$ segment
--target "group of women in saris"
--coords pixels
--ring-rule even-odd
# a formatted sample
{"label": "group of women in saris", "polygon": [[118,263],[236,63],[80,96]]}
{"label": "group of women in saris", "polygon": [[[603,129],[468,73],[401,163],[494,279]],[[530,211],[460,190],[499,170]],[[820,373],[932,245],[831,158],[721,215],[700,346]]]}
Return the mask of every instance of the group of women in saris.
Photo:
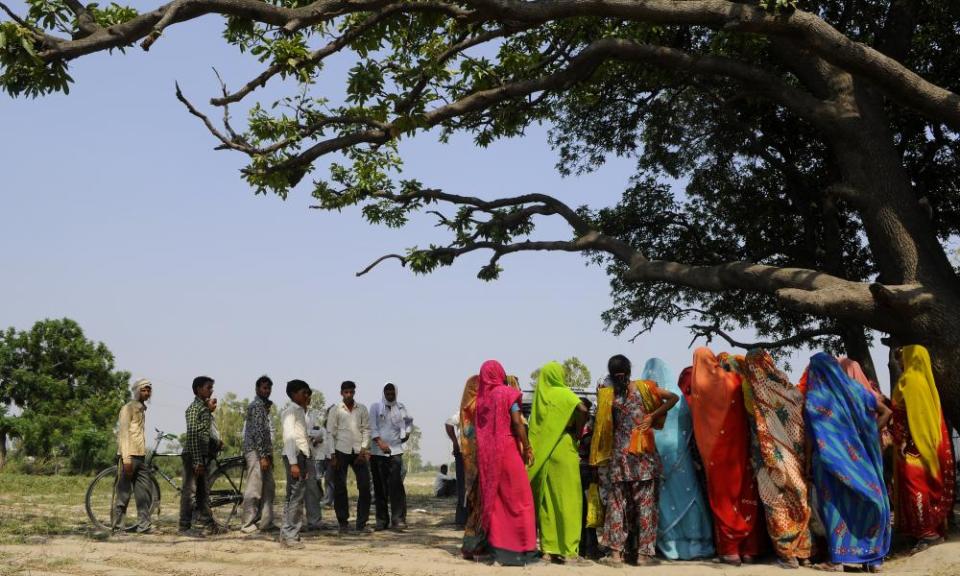
{"label": "group of women in saris", "polygon": [[[887,401],[855,361],[820,353],[813,356],[799,383],[795,386],[765,350],[756,349],[741,357],[700,348],[677,380],[662,359],[648,360],[638,381],[631,379],[631,361],[620,355],[610,358],[607,377],[598,390],[588,459],[598,481],[603,520],[598,523],[599,541],[609,552],[602,562],[617,566],[632,557],[640,565],[656,562],[656,554],[674,560],[716,557],[731,566],[753,561],[771,548],[783,568],[797,568],[818,553],[827,560],[814,567],[835,572],[852,563],[876,572],[889,551],[895,515],[898,528],[915,539],[917,551],[942,541],[953,502],[955,465],[928,354],[922,346],[907,346],[900,351],[903,372]],[[585,404],[565,383],[562,365],[553,362],[541,367],[528,423],[521,414],[519,387],[498,362],[489,361],[467,382],[461,406],[461,452],[464,456],[469,516],[462,547],[465,558],[489,553],[502,564],[525,564],[533,561],[576,562],[585,512],[577,441],[590,413]],[[883,437],[894,451],[893,487],[884,483]]]}

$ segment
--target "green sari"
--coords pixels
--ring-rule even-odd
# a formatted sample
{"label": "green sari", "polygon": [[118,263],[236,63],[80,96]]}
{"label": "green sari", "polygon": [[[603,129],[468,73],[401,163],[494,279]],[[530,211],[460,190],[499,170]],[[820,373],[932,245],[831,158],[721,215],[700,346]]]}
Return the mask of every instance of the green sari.
{"label": "green sari", "polygon": [[529,426],[529,438],[534,454],[534,464],[528,469],[540,533],[540,546],[543,553],[568,557],[578,556],[580,539],[583,508],[583,495],[579,470],[579,456],[574,435],[568,428],[580,399],[565,385],[562,365],[552,361],[541,369],[534,397]]}

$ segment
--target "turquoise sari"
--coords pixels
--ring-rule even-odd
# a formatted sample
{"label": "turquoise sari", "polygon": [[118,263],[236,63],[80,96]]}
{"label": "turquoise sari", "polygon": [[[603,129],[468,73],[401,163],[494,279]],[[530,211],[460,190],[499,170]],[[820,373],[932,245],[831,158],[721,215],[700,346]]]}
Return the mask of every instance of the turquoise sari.
{"label": "turquoise sari", "polygon": [[690,410],[676,380],[665,362],[657,357],[647,361],[641,376],[641,380],[653,380],[659,388],[672,392],[680,398],[677,405],[667,413],[665,425],[662,430],[655,430],[655,440],[662,462],[663,476],[660,481],[659,500],[659,519],[657,547],[666,558],[673,560],[688,560],[697,558],[712,557],[715,553],[711,515],[694,467],[692,451],[695,445]]}

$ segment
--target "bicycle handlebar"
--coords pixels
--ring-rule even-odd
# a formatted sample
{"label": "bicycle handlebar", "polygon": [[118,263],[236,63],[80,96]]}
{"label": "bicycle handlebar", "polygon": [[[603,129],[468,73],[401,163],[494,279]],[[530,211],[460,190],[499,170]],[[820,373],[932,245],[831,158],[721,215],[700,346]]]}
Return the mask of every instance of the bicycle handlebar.
{"label": "bicycle handlebar", "polygon": [[157,428],[154,429],[157,434],[156,440],[158,444],[162,440],[178,440],[177,436],[172,434],[168,434]]}

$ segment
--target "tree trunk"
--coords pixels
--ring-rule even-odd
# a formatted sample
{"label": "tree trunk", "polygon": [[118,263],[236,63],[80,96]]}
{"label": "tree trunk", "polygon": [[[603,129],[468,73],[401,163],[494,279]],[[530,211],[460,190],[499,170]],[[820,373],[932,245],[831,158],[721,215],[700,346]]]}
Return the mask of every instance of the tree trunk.
{"label": "tree trunk", "polygon": [[930,216],[921,205],[895,145],[881,98],[861,82],[855,82],[851,98],[844,101],[852,110],[829,136],[834,157],[845,182],[853,187],[855,196],[850,200],[859,213],[872,254],[879,271],[878,282],[882,284],[920,284],[934,296],[926,308],[919,308],[915,305],[881,302],[880,312],[889,323],[898,327],[890,333],[892,347],[913,344],[925,345],[930,354],[944,412],[950,422],[960,422],[960,282],[938,238]]}
{"label": "tree trunk", "polygon": [[2,470],[5,466],[7,458],[7,436],[6,431],[0,431],[0,470]]}

